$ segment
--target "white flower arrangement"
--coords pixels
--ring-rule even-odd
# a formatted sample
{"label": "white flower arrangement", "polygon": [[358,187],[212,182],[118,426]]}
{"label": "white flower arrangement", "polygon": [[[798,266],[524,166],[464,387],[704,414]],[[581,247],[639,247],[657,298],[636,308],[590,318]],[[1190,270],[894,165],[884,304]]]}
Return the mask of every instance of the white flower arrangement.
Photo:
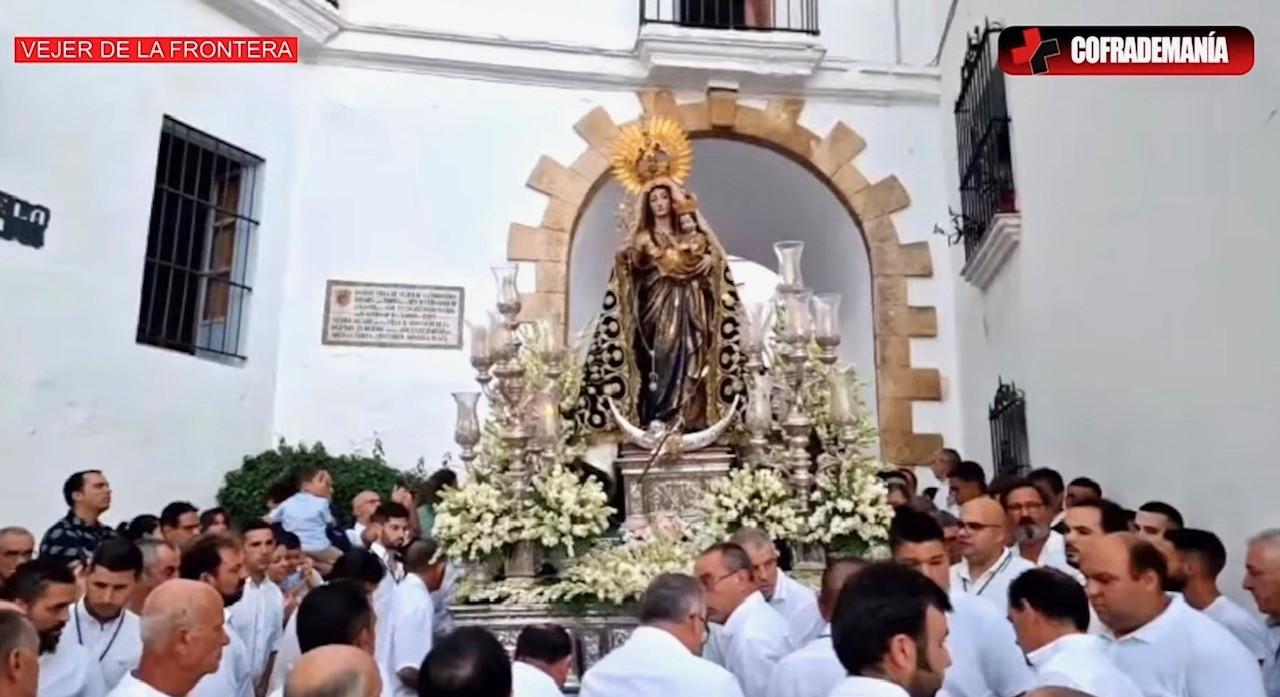
{"label": "white flower arrangement", "polygon": [[520,518],[524,538],[535,541],[543,548],[549,550],[563,549],[571,559],[579,548],[599,537],[608,528],[608,520],[614,509],[609,505],[608,496],[600,482],[594,479],[580,481],[577,475],[558,463],[554,463],[534,475],[529,498]]}
{"label": "white flower arrangement", "polygon": [[442,491],[431,533],[447,556],[455,562],[482,562],[500,554],[509,545],[521,539],[521,524],[514,514],[514,500],[507,489],[495,482],[483,481],[471,481],[464,485]]}
{"label": "white flower arrangement", "polygon": [[711,483],[702,503],[702,509],[705,516],[703,531],[708,539],[716,541],[722,540],[739,528],[750,527],[762,530],[774,539],[797,540],[805,534],[805,522],[802,509],[782,475],[774,468],[732,470],[728,476]]}
{"label": "white flower arrangement", "polygon": [[817,477],[815,489],[811,499],[813,507],[806,520],[807,531],[802,541],[822,545],[832,551],[864,556],[888,542],[888,527],[892,521],[893,511],[886,501],[887,487],[876,475],[875,462],[850,462],[846,461],[833,471],[821,474]]}

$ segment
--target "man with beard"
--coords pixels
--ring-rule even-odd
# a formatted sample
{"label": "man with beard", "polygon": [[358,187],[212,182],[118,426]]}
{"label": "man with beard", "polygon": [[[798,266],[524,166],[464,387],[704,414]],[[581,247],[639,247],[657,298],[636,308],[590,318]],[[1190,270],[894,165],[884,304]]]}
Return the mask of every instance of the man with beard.
{"label": "man with beard", "polygon": [[181,578],[205,583],[219,593],[223,600],[225,629],[229,642],[223,649],[221,659],[215,672],[202,678],[188,697],[253,697],[252,664],[245,645],[232,626],[230,620],[230,610],[242,597],[244,584],[243,553],[240,543],[230,536],[211,533],[195,538],[182,553],[179,571]]}
{"label": "man with beard", "polygon": [[926,577],[909,568],[893,563],[876,563],[862,570],[841,590],[832,627],[832,640],[836,654],[849,675],[830,692],[831,697],[934,697],[942,687],[945,672],[952,663],[946,644],[948,628],[947,612],[951,610],[951,604],[944,590]]}
{"label": "man with beard", "polygon": [[1050,527],[1056,529],[1061,524],[1065,511],[1064,506],[1065,486],[1063,478],[1056,470],[1045,467],[1035,469],[1028,473],[1026,479],[1043,492],[1050,517]]}
{"label": "man with beard", "polygon": [[1261,619],[1222,594],[1217,585],[1217,578],[1226,566],[1227,553],[1220,539],[1212,532],[1196,529],[1183,529],[1167,532],[1166,539],[1175,548],[1174,561],[1184,579],[1182,592],[1187,604],[1210,617],[1226,628],[1262,663],[1272,654],[1267,629]]}
{"label": "man with beard", "polygon": [[276,545],[274,531],[267,522],[259,520],[246,524],[242,530],[244,568],[247,577],[241,599],[231,608],[230,621],[248,650],[254,684],[258,694],[264,694],[279,640],[284,628],[284,596],[278,586],[266,577]]}
{"label": "man with beard", "polygon": [[142,651],[139,617],[125,607],[141,574],[143,565],[142,554],[132,542],[120,537],[100,543],[91,559],[84,579],[85,595],[71,610],[72,639],[85,648],[98,663],[107,689],[115,688],[127,672],[135,668]]}
{"label": "man with beard", "polygon": [[77,590],[75,575],[61,558],[38,558],[19,567],[4,588],[5,598],[21,608],[36,629],[40,639],[39,694],[43,697],[101,697],[107,692],[98,665],[85,648],[72,639],[62,640],[63,631],[69,619],[69,609],[76,600]]}
{"label": "man with beard", "polygon": [[819,613],[816,595],[812,589],[796,581],[778,567],[779,552],[767,534],[757,528],[741,528],[729,540],[742,547],[750,557],[753,574],[759,586],[760,591],[771,607],[787,621],[792,648],[797,649],[806,645],[820,634],[827,623]]}
{"label": "man with beard", "polygon": [[951,588],[981,598],[990,603],[1003,617],[1008,611],[1008,587],[1013,579],[1034,565],[1005,546],[1007,531],[1007,520],[1005,512],[996,500],[986,497],[981,497],[964,503],[961,509],[961,526],[960,537],[963,559],[951,569]]}
{"label": "man with beard", "polygon": [[150,540],[144,539],[136,543],[143,560],[142,576],[135,585],[129,603],[129,609],[140,617],[146,600],[153,590],[163,583],[178,577],[179,558],[178,550],[168,543],[161,540]]}
{"label": "man with beard", "polygon": [[100,518],[111,506],[112,491],[106,477],[98,470],[86,470],[71,474],[63,485],[63,498],[69,508],[68,513],[47,530],[41,542],[39,552],[41,558],[59,561],[65,565],[84,564],[101,541],[116,536],[115,530],[101,523]]}
{"label": "man with beard", "polygon": [[1124,509],[1117,504],[1106,499],[1084,499],[1068,506],[1064,520],[1068,530],[1064,536],[1067,562],[1074,568],[1079,569],[1079,548],[1091,538],[1106,534],[1128,531],[1128,521]]}
{"label": "man with beard", "polygon": [[229,633],[225,625],[224,612],[220,594],[209,584],[183,579],[175,579],[162,584],[148,597],[141,615],[141,639],[143,648],[137,669],[126,674],[108,697],[163,697],[196,694],[193,690],[200,681],[217,670],[228,649]]}
{"label": "man with beard", "polygon": [[374,540],[367,548],[382,562],[386,572],[372,598],[375,613],[379,620],[377,647],[379,663],[386,664],[388,657],[386,652],[390,644],[391,616],[391,604],[395,589],[405,574],[399,557],[401,550],[408,540],[410,525],[409,520],[410,512],[403,506],[394,502],[382,503],[370,517],[364,534]]}
{"label": "man with beard", "polygon": [[1210,618],[1188,606],[1181,595],[1165,593],[1164,584],[1167,571],[1165,556],[1148,542],[1131,533],[1113,533],[1090,541],[1081,548],[1080,566],[1087,579],[1086,592],[1101,621],[1109,628],[1112,640],[1109,652],[1114,663],[1138,685],[1144,695],[1181,697],[1264,697],[1262,677],[1255,660],[1237,639]]}
{"label": "man with beard", "polygon": [[12,576],[18,566],[29,561],[33,558],[35,549],[35,540],[33,535],[25,529],[20,527],[7,527],[0,530],[0,588]]}
{"label": "man with beard", "polygon": [[1073,575],[1077,572],[1067,563],[1064,536],[1053,530],[1051,524],[1055,509],[1044,489],[1036,485],[1029,479],[1013,481],[1000,499],[1013,532],[1014,542],[1020,556],[1038,567],[1051,567]]}
{"label": "man with beard", "polygon": [[889,544],[893,559],[922,573],[948,593],[951,606],[947,619],[950,632],[946,643],[953,660],[945,674],[942,694],[952,697],[1016,697],[1034,686],[1035,680],[1016,641],[1007,617],[996,611],[991,604],[950,586],[951,576],[941,529],[929,515],[906,509],[898,511],[890,527]]}
{"label": "man with beard", "polygon": [[0,636],[0,694],[9,697],[36,697],[38,686],[39,660],[39,636],[32,624],[19,609],[7,603],[0,603]]}

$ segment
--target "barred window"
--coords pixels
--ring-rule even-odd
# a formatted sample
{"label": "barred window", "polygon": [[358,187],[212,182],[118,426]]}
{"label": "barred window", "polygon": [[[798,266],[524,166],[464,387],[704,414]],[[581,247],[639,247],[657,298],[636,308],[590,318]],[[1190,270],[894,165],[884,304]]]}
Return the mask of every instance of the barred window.
{"label": "barred window", "polygon": [[962,212],[959,235],[964,245],[967,259],[972,257],[981,244],[995,215],[1017,211],[1009,130],[1010,122],[1006,101],[1004,74],[996,63],[999,26],[977,27],[969,39],[962,71],[960,90],[954,108],[958,150],[961,204]]}
{"label": "barred window", "polygon": [[137,342],[226,362],[242,362],[245,319],[251,293],[252,254],[258,222],[253,215],[263,159],[171,118],[166,116],[161,131],[140,301]]}
{"label": "barred window", "polygon": [[1001,379],[989,410],[989,418],[992,442],[993,466],[996,475],[1025,475],[1031,469],[1026,418],[1026,401],[1024,392],[1018,389],[1014,383],[1004,383]]}

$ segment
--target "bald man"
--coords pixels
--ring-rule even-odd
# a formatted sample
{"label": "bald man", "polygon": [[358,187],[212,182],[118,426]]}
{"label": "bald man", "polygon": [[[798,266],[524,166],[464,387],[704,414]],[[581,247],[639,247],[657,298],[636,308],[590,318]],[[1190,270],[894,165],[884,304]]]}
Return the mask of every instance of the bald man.
{"label": "bald man", "polygon": [[7,697],[37,697],[39,669],[39,636],[34,626],[18,606],[0,602],[0,695]]}
{"label": "bald man", "polygon": [[961,525],[959,539],[961,548],[962,560],[951,568],[950,583],[952,592],[966,593],[987,600],[1002,616],[1008,613],[1008,588],[1011,582],[1025,571],[1036,567],[1033,563],[1023,558],[1005,545],[1008,534],[1008,518],[1001,504],[990,497],[982,496],[962,504],[960,517]]}
{"label": "bald man", "polygon": [[224,646],[230,641],[225,629],[223,601],[219,593],[207,584],[196,581],[179,579],[165,582],[155,588],[145,602],[141,619],[142,653],[137,669],[126,675],[108,697],[154,697],[158,695],[187,695],[203,677],[216,671],[220,663]]}
{"label": "bald man", "polygon": [[831,622],[841,590],[866,564],[863,560],[834,558],[828,560],[822,579],[822,588],[818,598],[817,608],[823,621],[823,625],[818,637],[780,661],[771,676],[767,692],[770,697],[826,697],[848,675],[835,652],[831,635]]}
{"label": "bald man", "polygon": [[308,652],[300,658],[285,684],[284,697],[378,697],[382,689],[382,681],[377,664],[370,654],[355,647],[342,645],[327,645]]}
{"label": "bald man", "polygon": [[1080,550],[1080,567],[1086,578],[1086,592],[1099,617],[1114,637],[1109,649],[1113,662],[1135,682],[1144,695],[1177,695],[1181,697],[1264,697],[1262,677],[1251,654],[1229,631],[1207,616],[1189,607],[1180,594],[1165,592],[1169,572],[1165,555],[1149,542],[1129,533],[1113,533],[1091,541]]}
{"label": "bald man", "polygon": [[345,532],[352,547],[364,548],[376,540],[376,537],[366,540],[365,532],[371,517],[382,503],[382,498],[378,493],[370,490],[365,490],[355,495],[351,503],[354,521],[353,527]]}

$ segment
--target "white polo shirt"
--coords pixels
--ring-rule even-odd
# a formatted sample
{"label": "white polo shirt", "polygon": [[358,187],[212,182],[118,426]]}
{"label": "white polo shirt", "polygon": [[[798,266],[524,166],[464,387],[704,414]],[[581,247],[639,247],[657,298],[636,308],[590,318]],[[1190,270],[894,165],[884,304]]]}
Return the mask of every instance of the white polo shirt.
{"label": "white polo shirt", "polygon": [[271,654],[275,652],[283,632],[284,618],[284,596],[278,586],[264,576],[260,584],[251,578],[245,580],[242,598],[230,609],[232,626],[237,632],[244,643],[250,662],[252,681],[256,685],[267,667]]}
{"label": "white polo shirt", "polygon": [[771,697],[827,697],[832,691],[847,675],[834,650],[829,625],[825,625],[820,635],[802,648],[783,658],[775,668],[768,684],[767,694]]}
{"label": "white polo shirt", "polygon": [[1261,663],[1265,662],[1272,652],[1272,645],[1268,635],[1267,628],[1261,617],[1250,612],[1225,596],[1220,596],[1201,611],[1230,631],[1246,648],[1255,659]]}
{"label": "white polo shirt", "polygon": [[768,604],[783,617],[787,624],[792,648],[803,647],[820,634],[826,625],[818,609],[817,602],[817,594],[815,590],[795,580],[781,570],[778,573],[772,597],[768,599]]}
{"label": "white polo shirt", "polygon": [[736,676],[746,697],[767,697],[768,681],[775,666],[791,649],[786,621],[769,605],[760,592],[750,594],[729,617],[718,637],[714,657],[707,656]]}
{"label": "white polo shirt", "polygon": [[624,644],[610,652],[588,670],[582,678],[581,697],[742,697],[742,690],[734,676],[720,666],[693,654],[671,634],[658,628],[642,626],[635,629]]}
{"label": "white polo shirt", "polygon": [[1027,658],[1035,669],[1038,685],[1044,687],[1052,686],[1073,688],[1089,694],[1105,697],[1144,697],[1136,683],[1115,666],[1108,654],[1108,642],[1100,637],[1083,634],[1071,634],[1062,637],[1028,654]]}
{"label": "white polo shirt", "polygon": [[217,669],[214,673],[204,676],[186,697],[254,697],[254,688],[251,672],[251,663],[244,642],[230,623],[230,610],[224,610],[224,627],[230,643],[222,647],[221,659]]}
{"label": "white polo shirt", "polygon": [[1230,632],[1205,615],[1189,607],[1180,594],[1170,594],[1168,607],[1148,624],[1110,643],[1109,652],[1116,665],[1133,679],[1146,697],[1264,697],[1263,683],[1256,661]]}
{"label": "white polo shirt", "polygon": [[513,661],[512,666],[513,691],[511,697],[564,697],[562,692],[550,675],[538,668],[522,661]]}
{"label": "white polo shirt", "polygon": [[169,697],[169,695],[161,692],[150,685],[136,678],[131,672],[127,672],[122,678],[119,683],[108,695],[108,697]]}
{"label": "white polo shirt", "polygon": [[1008,588],[1012,581],[1024,572],[1036,566],[1007,547],[993,565],[977,578],[971,576],[968,559],[963,559],[951,568],[951,589],[969,594],[989,602],[1002,616],[1008,613]]}
{"label": "white polo shirt", "polygon": [[1272,649],[1263,667],[1265,690],[1268,697],[1280,697],[1280,625],[1273,620],[1267,619],[1268,638]]}
{"label": "white polo shirt", "polygon": [[101,623],[89,613],[83,599],[72,606],[70,622],[63,628],[62,641],[72,640],[86,649],[92,659],[97,661],[106,689],[113,689],[128,672],[136,668],[142,652],[140,632],[140,621],[137,615],[126,608],[115,619]]}
{"label": "white polo shirt", "polygon": [[[42,654],[39,658],[38,697],[103,697],[107,691],[99,666],[86,648],[77,643],[74,636],[68,636],[68,627],[64,627],[56,648],[50,653]],[[75,629],[69,629],[73,635]]]}
{"label": "white polo shirt", "polygon": [[387,655],[386,671],[395,682],[395,694],[399,697],[417,697],[416,692],[404,687],[396,675],[403,668],[418,669],[433,645],[433,628],[434,608],[432,598],[424,580],[417,574],[408,574],[395,590],[387,622],[390,626],[390,637]]}
{"label": "white polo shirt", "polygon": [[910,697],[906,690],[894,683],[881,679],[858,676],[848,676],[842,681],[829,693],[829,697]]}
{"label": "white polo shirt", "polygon": [[269,693],[283,688],[288,676],[301,655],[300,645],[297,632],[297,624],[298,612],[295,610],[290,617],[275,648],[276,656],[268,686]]}
{"label": "white polo shirt", "polygon": [[1012,627],[1006,616],[999,613],[986,601],[953,588],[949,594],[953,609],[947,616],[949,627],[947,645],[952,661],[944,676],[944,681],[939,696],[944,697],[1014,697],[1035,687],[1035,677],[1016,641]]}

